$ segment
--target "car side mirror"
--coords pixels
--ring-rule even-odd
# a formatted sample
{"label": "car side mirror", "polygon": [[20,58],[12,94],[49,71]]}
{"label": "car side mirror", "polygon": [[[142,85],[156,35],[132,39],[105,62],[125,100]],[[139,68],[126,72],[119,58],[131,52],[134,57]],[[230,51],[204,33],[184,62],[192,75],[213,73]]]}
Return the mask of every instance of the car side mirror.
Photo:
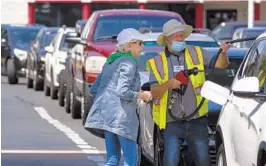
{"label": "car side mirror", "polygon": [[245,77],[235,81],[232,86],[232,90],[234,91],[249,92],[259,92],[259,81],[257,77]]}
{"label": "car side mirror", "polygon": [[150,83],[148,82],[144,83],[141,87],[141,90],[146,91],[150,91],[151,87]]}
{"label": "car side mirror", "polygon": [[235,96],[246,98],[259,98],[266,99],[266,94],[264,93],[260,93],[260,90],[259,81],[257,77],[244,77],[246,78],[241,78],[241,79],[236,81],[233,85],[232,89]]}
{"label": "car side mirror", "polygon": [[53,53],[54,52],[54,48],[51,46],[46,46],[45,49],[46,52]]}
{"label": "car side mirror", "polygon": [[79,37],[66,37],[65,40],[67,43],[78,44],[87,45],[87,42],[83,40]]}
{"label": "car side mirror", "polygon": [[68,32],[66,35],[66,37],[78,37],[78,33],[76,32]]}

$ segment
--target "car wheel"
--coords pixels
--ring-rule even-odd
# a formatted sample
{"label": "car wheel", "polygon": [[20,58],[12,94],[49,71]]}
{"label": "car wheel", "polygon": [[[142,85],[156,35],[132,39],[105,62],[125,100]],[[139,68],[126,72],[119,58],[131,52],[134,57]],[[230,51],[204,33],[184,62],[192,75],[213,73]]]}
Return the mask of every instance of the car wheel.
{"label": "car wheel", "polygon": [[66,87],[65,96],[65,100],[64,98],[65,102],[65,109],[66,113],[70,113],[71,109],[70,108],[71,103],[70,105],[71,99],[72,85],[71,77],[68,76],[67,79]]}
{"label": "car wheel", "polygon": [[45,76],[44,78],[44,92],[45,96],[50,96],[50,88],[47,84],[47,80]]}
{"label": "car wheel", "polygon": [[71,115],[73,119],[77,119],[81,118],[81,105],[79,101],[77,99],[77,91],[73,85],[72,84],[73,89],[73,93],[72,91],[70,98],[71,99],[70,101]]}
{"label": "car wheel", "polygon": [[88,88],[84,82],[83,85],[83,95],[81,101],[81,106],[82,122],[83,127],[84,125],[90,109],[93,103],[93,97],[89,94],[88,89]]}
{"label": "car wheel", "polygon": [[155,141],[154,156],[154,165],[157,166],[163,166],[163,150],[162,145],[160,145],[158,133],[156,135]]}
{"label": "car wheel", "polygon": [[62,74],[59,78],[59,82],[58,95],[58,101],[60,106],[64,106],[65,102],[64,102],[66,87],[66,83],[62,77]]}
{"label": "car wheel", "polygon": [[39,75],[38,71],[35,71],[36,75],[35,73],[35,78],[33,82],[33,87],[35,91],[43,90],[44,86],[44,85],[43,81],[39,79]]}
{"label": "car wheel", "polygon": [[223,143],[219,146],[219,148],[217,154],[217,162],[216,160],[217,166],[227,166],[226,158],[225,151]]}
{"label": "car wheel", "polygon": [[17,84],[18,82],[18,80],[16,68],[13,60],[12,59],[8,59],[7,64],[7,71],[8,83],[11,84]]}
{"label": "car wheel", "polygon": [[54,79],[52,71],[51,74],[52,72],[51,77],[51,88],[50,86],[51,99],[57,99],[58,97],[58,90],[54,85]]}

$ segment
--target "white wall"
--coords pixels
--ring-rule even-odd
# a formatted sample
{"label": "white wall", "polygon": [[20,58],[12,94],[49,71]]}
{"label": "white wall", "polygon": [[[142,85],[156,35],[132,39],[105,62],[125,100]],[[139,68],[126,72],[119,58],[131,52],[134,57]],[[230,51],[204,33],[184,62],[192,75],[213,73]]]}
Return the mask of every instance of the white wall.
{"label": "white wall", "polygon": [[1,0],[1,23],[4,24],[10,23],[15,24],[24,24],[28,23],[28,9],[27,0]]}

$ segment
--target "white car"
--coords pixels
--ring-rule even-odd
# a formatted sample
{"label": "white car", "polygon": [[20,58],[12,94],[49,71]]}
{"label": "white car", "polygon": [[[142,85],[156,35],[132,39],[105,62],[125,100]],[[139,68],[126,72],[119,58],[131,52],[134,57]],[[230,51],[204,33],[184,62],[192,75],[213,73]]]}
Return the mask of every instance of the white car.
{"label": "white car", "polygon": [[52,99],[57,99],[58,97],[58,89],[59,85],[58,78],[61,71],[65,69],[65,63],[67,55],[67,53],[69,49],[69,45],[65,40],[66,35],[74,36],[77,35],[74,28],[70,28],[62,27],[61,29],[60,27],[56,35],[49,46],[45,47],[46,52],[45,61],[45,71],[44,92],[46,96],[52,95],[51,96]]}
{"label": "white car", "polygon": [[218,166],[266,166],[266,33],[262,33],[254,42],[238,70],[230,90],[220,86],[210,81],[206,81],[201,92],[202,96],[219,104],[223,105],[223,106],[217,125],[216,139],[217,161]]}

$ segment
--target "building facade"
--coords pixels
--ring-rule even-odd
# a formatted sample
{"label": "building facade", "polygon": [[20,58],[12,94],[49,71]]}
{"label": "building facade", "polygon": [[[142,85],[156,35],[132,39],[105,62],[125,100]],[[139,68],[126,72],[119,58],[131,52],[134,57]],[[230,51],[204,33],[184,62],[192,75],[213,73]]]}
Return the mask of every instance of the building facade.
{"label": "building facade", "polygon": [[[212,29],[222,22],[234,20],[243,21],[248,19],[248,0],[2,0],[2,23],[8,23],[18,22],[31,24],[36,23],[43,24],[49,26],[62,26],[60,25],[74,26],[76,20],[83,19],[88,19],[92,12],[97,10],[108,9],[133,8],[165,10],[177,12],[182,16],[187,23],[197,28],[207,28]],[[255,0],[254,7],[254,20],[266,20],[266,0]],[[11,13],[11,8],[16,12],[15,14]]]}

